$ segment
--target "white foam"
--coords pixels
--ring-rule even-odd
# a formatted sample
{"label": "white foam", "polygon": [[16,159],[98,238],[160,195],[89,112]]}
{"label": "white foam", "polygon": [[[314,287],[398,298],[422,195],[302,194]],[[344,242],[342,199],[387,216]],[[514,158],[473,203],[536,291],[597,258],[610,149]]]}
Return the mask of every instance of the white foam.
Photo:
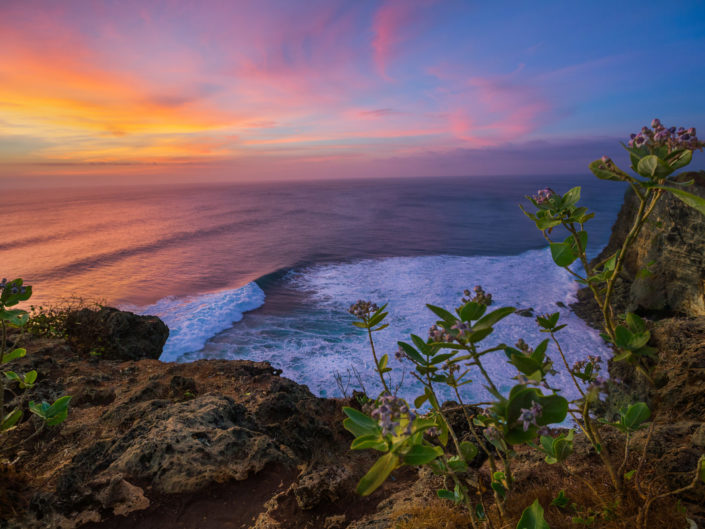
{"label": "white foam", "polygon": [[258,308],[264,304],[265,294],[256,283],[252,282],[240,288],[185,298],[166,297],[149,306],[140,308],[137,312],[159,316],[169,326],[170,334],[160,359],[164,361],[173,361],[186,353],[201,350],[208,339],[225,330],[243,318],[243,313]]}
{"label": "white foam", "polygon": [[[282,369],[285,375],[308,386],[320,396],[339,395],[334,379],[335,372],[345,374],[354,367],[362,375],[369,393],[379,392],[381,385],[375,373],[366,334],[350,325],[353,319],[346,311],[357,299],[368,299],[380,304],[388,302],[390,327],[375,335],[378,353],[393,355],[398,340],[409,341],[409,334],[414,333],[424,338],[436,318],[424,305],[429,303],[451,309],[459,305],[463,290],[479,284],[493,294],[494,308],[507,305],[522,308],[532,307],[536,314],[561,311],[561,322],[569,324],[558,336],[570,363],[589,354],[606,356],[610,352],[597,333],[569,310],[555,304],[574,302],[577,286],[570,274],[554,265],[548,251],[535,250],[517,256],[477,257],[442,256],[387,258],[309,267],[289,275],[290,286],[301,291],[307,303],[284,317],[254,313],[210,342],[202,351],[181,356],[179,360],[186,361],[202,357],[265,360]],[[539,332],[534,318],[512,315],[496,325],[496,332],[480,344],[488,346],[499,343],[514,344],[521,337],[534,346],[547,336]],[[500,351],[486,357],[486,368],[505,391],[511,386],[516,372],[507,362],[504,353]],[[417,396],[419,387],[407,372],[401,395],[408,399]],[[551,383],[566,388],[566,395],[574,395],[565,368]],[[479,379],[478,383],[463,387],[469,398],[481,398],[486,394]],[[558,368],[562,368],[558,354],[551,346],[549,353]],[[395,383],[398,379],[402,366],[392,359]],[[353,379],[350,389],[357,385]]]}

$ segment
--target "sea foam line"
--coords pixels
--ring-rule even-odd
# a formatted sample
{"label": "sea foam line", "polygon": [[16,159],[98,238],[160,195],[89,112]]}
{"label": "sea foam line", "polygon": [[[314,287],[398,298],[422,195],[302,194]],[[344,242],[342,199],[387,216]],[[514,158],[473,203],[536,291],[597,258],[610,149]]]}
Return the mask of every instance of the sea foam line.
{"label": "sea foam line", "polygon": [[182,298],[166,297],[151,305],[137,309],[138,313],[155,315],[161,318],[169,328],[170,333],[160,359],[164,361],[176,361],[182,354],[201,350],[208,339],[227,329],[243,318],[244,313],[261,307],[265,301],[265,293],[254,281],[240,288]]}

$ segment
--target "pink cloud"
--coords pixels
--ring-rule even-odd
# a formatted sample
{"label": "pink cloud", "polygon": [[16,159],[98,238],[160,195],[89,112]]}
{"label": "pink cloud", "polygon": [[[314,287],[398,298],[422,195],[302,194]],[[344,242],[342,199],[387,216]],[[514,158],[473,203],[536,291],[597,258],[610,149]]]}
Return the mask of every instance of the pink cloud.
{"label": "pink cloud", "polygon": [[392,79],[388,73],[389,63],[402,43],[410,37],[415,25],[422,19],[420,8],[432,4],[434,0],[387,0],[375,13],[372,26],[374,35],[372,40],[373,58],[377,73],[386,80]]}
{"label": "pink cloud", "polygon": [[434,95],[439,99],[447,117],[450,132],[458,139],[474,147],[486,147],[523,139],[553,119],[557,113],[545,93],[537,87],[531,78],[524,74],[522,65],[509,74],[492,76],[467,76],[461,69],[443,65],[426,70],[443,82]]}

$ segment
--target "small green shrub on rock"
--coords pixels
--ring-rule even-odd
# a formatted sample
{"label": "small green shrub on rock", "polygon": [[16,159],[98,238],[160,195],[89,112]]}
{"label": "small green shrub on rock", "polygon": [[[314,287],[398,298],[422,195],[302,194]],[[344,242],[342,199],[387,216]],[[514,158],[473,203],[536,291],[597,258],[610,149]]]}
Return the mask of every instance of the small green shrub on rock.
{"label": "small green shrub on rock", "polygon": [[[12,361],[26,356],[26,348],[8,347],[8,327],[23,328],[29,320],[29,313],[23,309],[13,308],[21,302],[28,300],[32,294],[32,286],[24,285],[22,279],[17,279],[10,281],[3,279],[0,283],[0,326],[2,330],[2,336],[0,340],[0,365],[4,366]],[[16,427],[23,415],[21,408],[5,411],[5,392],[7,383],[16,383],[19,390],[24,390],[33,387],[37,379],[37,372],[34,370],[21,374],[8,370],[0,378],[0,435]],[[62,396],[52,404],[45,402],[38,404],[29,402],[29,410],[42,419],[43,423],[52,426],[63,422],[67,416],[70,396]]]}

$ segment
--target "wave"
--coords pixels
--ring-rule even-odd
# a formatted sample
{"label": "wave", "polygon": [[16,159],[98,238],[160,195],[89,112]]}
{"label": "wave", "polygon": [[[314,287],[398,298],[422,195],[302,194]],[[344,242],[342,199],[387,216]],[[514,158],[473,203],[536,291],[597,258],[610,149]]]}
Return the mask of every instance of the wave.
{"label": "wave", "polygon": [[139,309],[139,313],[159,316],[169,326],[170,334],[160,359],[164,361],[174,361],[184,354],[202,349],[209,338],[231,327],[233,323],[240,321],[244,313],[261,307],[265,300],[265,293],[254,281],[240,288],[184,298],[166,297],[153,304]]}
{"label": "wave", "polygon": [[[162,315],[172,331],[163,359],[188,361],[204,358],[246,359],[269,362],[283,370],[284,374],[322,396],[340,395],[334,378],[337,372],[345,378],[355,370],[359,372],[369,393],[379,392],[366,334],[353,327],[347,310],[357,299],[371,299],[379,304],[388,302],[390,327],[375,336],[378,354],[393,354],[398,340],[407,341],[411,332],[424,337],[436,318],[425,307],[426,303],[447,307],[458,306],[463,290],[479,284],[494,296],[495,306],[507,305],[533,309],[535,314],[559,311],[566,326],[558,335],[570,363],[591,354],[605,356],[610,352],[596,332],[565,307],[575,301],[576,284],[568,272],[555,266],[547,250],[532,250],[516,256],[435,256],[368,259],[345,263],[314,265],[286,272],[280,270],[257,281],[266,289],[280,286],[298,293],[298,301],[286,312],[268,312],[267,308],[250,314],[241,322],[243,312],[261,307],[265,292],[253,282],[240,289],[202,296],[189,301],[163,300],[146,310]],[[514,344],[520,337],[534,346],[546,337],[537,327],[534,318],[512,315],[498,324],[495,332],[487,341],[489,346],[499,343]],[[507,369],[506,359],[500,351],[488,359],[486,369],[505,391],[513,384],[514,368]],[[402,396],[412,398],[418,394],[418,386],[407,371]],[[569,377],[564,372],[552,379],[552,385],[564,388],[566,396],[572,396]],[[482,398],[486,393],[479,382],[465,387],[471,398]],[[358,388],[356,378],[351,376],[349,389]],[[548,349],[556,362],[560,361],[557,351]],[[396,376],[404,366],[394,363]],[[231,327],[231,321],[240,321]]]}

